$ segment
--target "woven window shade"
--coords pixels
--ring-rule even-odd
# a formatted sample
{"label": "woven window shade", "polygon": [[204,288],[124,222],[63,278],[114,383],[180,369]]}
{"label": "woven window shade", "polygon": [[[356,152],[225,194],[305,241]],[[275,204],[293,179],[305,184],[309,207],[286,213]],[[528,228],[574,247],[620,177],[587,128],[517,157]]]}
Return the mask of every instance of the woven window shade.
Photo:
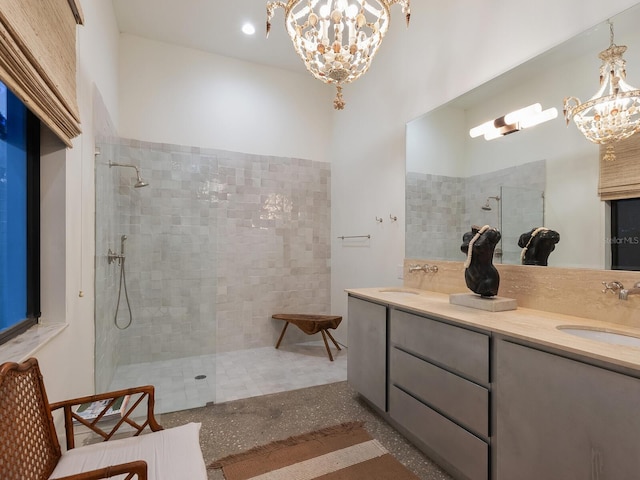
{"label": "woven window shade", "polygon": [[614,200],[640,197],[640,134],[635,134],[630,137],[615,144],[615,149],[616,161],[604,161],[603,157],[607,146],[600,146],[600,163],[599,194],[602,200]]}
{"label": "woven window shade", "polygon": [[82,14],[78,0],[0,0],[0,79],[36,115],[70,147],[73,138],[81,133],[79,113],[76,96],[76,24],[82,24]]}

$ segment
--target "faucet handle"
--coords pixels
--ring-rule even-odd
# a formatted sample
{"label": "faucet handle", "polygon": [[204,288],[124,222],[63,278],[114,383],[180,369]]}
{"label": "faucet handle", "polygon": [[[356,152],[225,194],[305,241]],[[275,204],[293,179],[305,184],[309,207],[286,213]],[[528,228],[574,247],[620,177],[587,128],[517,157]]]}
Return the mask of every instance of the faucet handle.
{"label": "faucet handle", "polygon": [[606,294],[609,291],[614,294],[617,293],[624,288],[623,284],[618,281],[607,282],[603,281],[602,282],[602,286],[603,284],[605,288],[601,292]]}

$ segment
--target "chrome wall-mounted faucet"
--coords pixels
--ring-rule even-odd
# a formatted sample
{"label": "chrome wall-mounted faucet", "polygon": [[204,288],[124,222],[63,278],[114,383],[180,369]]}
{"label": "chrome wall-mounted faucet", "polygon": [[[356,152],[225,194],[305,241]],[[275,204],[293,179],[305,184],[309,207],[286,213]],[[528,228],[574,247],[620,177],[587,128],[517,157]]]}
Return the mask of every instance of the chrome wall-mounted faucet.
{"label": "chrome wall-mounted faucet", "polygon": [[640,282],[636,282],[633,287],[629,289],[622,289],[618,292],[619,294],[619,299],[623,300],[627,300],[629,295],[640,295]]}
{"label": "chrome wall-mounted faucet", "polygon": [[618,292],[624,288],[624,286],[618,281],[607,282],[603,281],[602,284],[605,288],[601,292],[604,293],[610,292],[614,294],[618,293]]}
{"label": "chrome wall-mounted faucet", "polygon": [[418,271],[422,271],[426,273],[437,273],[439,268],[435,265],[430,265],[426,264],[422,265],[416,265],[418,264],[414,265],[410,265],[409,268],[409,273],[413,273]]}
{"label": "chrome wall-mounted faucet", "polygon": [[633,287],[629,289],[625,289],[622,283],[618,281],[606,282],[602,282],[605,288],[601,291],[604,293],[611,292],[615,295],[617,292],[619,300],[628,300],[628,296],[633,295],[640,295],[640,282],[636,282]]}

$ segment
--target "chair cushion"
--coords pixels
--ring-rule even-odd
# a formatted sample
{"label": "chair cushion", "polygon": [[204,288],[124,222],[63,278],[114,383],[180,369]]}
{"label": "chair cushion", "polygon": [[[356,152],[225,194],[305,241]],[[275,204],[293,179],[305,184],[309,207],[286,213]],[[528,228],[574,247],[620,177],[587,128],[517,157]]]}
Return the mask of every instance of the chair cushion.
{"label": "chair cushion", "polygon": [[[146,461],[148,466],[148,480],[176,480],[180,479],[199,480],[207,480],[206,467],[203,458],[199,440],[200,423],[189,423],[181,426],[137,436],[93,444],[72,449],[63,454],[49,479],[54,479],[111,465],[140,460]],[[119,479],[126,477],[122,475],[112,478]]]}

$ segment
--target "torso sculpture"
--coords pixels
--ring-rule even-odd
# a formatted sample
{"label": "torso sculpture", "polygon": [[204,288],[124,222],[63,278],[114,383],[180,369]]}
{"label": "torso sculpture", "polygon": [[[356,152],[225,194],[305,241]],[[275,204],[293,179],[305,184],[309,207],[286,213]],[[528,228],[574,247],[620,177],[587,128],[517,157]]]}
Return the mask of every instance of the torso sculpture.
{"label": "torso sculpture", "polygon": [[550,253],[555,249],[555,245],[559,242],[560,236],[558,232],[544,227],[537,227],[528,232],[522,234],[519,239],[518,244],[523,249],[521,253],[521,263],[524,265],[532,265],[547,266]]}
{"label": "torso sculpture", "polygon": [[487,225],[481,228],[476,226],[472,226],[472,230],[463,235],[463,243],[461,246],[461,251],[468,255],[465,264],[465,279],[467,287],[475,293],[485,297],[497,296],[500,278],[497,270],[492,263],[495,247],[502,237],[498,230]]}

